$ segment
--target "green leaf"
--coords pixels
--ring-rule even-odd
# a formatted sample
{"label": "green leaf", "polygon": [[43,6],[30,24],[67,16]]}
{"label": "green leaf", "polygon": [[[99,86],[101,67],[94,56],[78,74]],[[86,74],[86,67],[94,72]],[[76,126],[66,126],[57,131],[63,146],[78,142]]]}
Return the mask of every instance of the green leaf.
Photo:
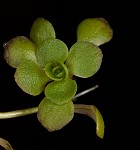
{"label": "green leaf", "polygon": [[62,62],[62,63],[66,60],[68,53],[68,49],[66,44],[62,41],[58,39],[48,39],[39,47],[38,47],[36,55],[37,60],[44,68],[46,64],[51,61],[51,62],[55,61],[56,62]]}
{"label": "green leaf", "polygon": [[68,76],[68,70],[65,64],[56,62],[50,62],[46,64],[45,68],[45,72],[47,76],[53,80],[58,81],[63,80],[61,79],[66,79]]}
{"label": "green leaf", "polygon": [[90,42],[80,41],[78,42],[76,42],[70,49],[67,60],[66,59],[66,64],[70,70],[70,74],[72,74],[79,77],[86,78],[90,77],[96,73],[99,69],[101,65],[102,61],[103,54],[102,53],[101,49],[97,46]]}
{"label": "green leaf", "polygon": [[45,93],[46,97],[52,101],[52,102],[56,104],[61,105],[68,102],[69,101],[73,98],[76,93],[77,89],[77,85],[75,81],[69,78],[68,79],[60,81],[54,81],[48,84],[45,89]]}
{"label": "green leaf", "polygon": [[98,137],[103,138],[104,136],[104,121],[102,116],[99,110],[93,105],[76,104],[74,106],[74,112],[77,113],[84,114],[92,118],[96,123],[96,133]]}
{"label": "green leaf", "polygon": [[84,20],[78,25],[77,32],[77,40],[80,41],[88,41],[93,43],[98,46],[110,41],[112,39],[113,35],[113,31],[111,27],[107,21],[103,18],[88,18]]}
{"label": "green leaf", "polygon": [[16,70],[15,75],[15,80],[19,87],[25,92],[29,94],[34,96],[38,95],[44,90],[45,86],[50,80],[46,75],[43,69],[36,63],[30,60],[25,60],[27,61],[23,61]]}
{"label": "green leaf", "polygon": [[22,61],[26,59],[30,59],[36,61],[35,53],[36,49],[35,45],[27,38],[23,36],[18,36],[5,43],[4,46],[4,57],[8,64],[13,67],[16,68],[17,68]]}
{"label": "green leaf", "polygon": [[48,38],[55,38],[55,32],[53,27],[51,23],[47,20],[43,18],[40,18],[40,17],[36,19],[33,24],[31,28],[30,35],[30,37],[32,40],[37,46],[41,45],[43,41],[44,41]]}
{"label": "green leaf", "polygon": [[60,105],[56,105],[50,100],[45,97],[41,102],[39,105],[37,115],[38,119],[42,125],[46,128],[47,128],[48,131],[53,131],[58,130],[62,128],[69,123],[72,119],[74,115],[74,106],[72,102],[72,101],[67,102],[66,104]]}

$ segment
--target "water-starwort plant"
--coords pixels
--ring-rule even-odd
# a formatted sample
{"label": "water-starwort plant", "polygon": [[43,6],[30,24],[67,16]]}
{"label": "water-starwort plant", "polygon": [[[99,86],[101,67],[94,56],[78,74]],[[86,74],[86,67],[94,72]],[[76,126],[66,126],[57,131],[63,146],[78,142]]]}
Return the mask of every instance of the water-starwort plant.
{"label": "water-starwort plant", "polygon": [[7,118],[20,116],[29,114],[37,112],[37,117],[40,122],[47,130],[52,131],[58,130],[62,128],[70,122],[74,116],[74,112],[88,115],[95,120],[96,124],[96,134],[102,139],[104,135],[104,123],[102,115],[96,107],[92,105],[74,104],[74,99],[76,96],[78,86],[75,79],[76,77],[83,78],[88,78],[94,75],[100,68],[102,63],[103,57],[102,51],[99,46],[110,41],[112,39],[113,33],[112,29],[107,21],[103,18],[88,18],[80,22],[77,28],[77,41],[68,49],[67,45],[62,41],[60,39],[56,38],[56,34],[53,25],[49,21],[44,18],[38,17],[33,23],[30,30],[29,37],[21,36],[14,37],[3,45],[4,49],[4,57],[6,61],[11,67],[15,68],[15,72],[14,77],[15,81],[20,88],[25,92],[33,96],[36,96],[44,92],[44,98],[40,103],[38,107],[25,110],[9,112],[9,116],[7,111],[7,113],[0,113],[0,118]]}

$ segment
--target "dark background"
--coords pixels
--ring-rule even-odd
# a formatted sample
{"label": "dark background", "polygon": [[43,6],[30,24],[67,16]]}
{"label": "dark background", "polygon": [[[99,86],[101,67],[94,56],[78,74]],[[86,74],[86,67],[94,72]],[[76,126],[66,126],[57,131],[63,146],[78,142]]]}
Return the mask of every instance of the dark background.
{"label": "dark background", "polygon": [[[94,1],[90,0],[82,1],[54,1],[49,0],[43,1],[0,1],[0,112],[10,111],[18,109],[22,109],[30,107],[36,107],[44,96],[43,94],[36,97],[31,96],[23,92],[16,84],[14,80],[14,75],[15,69],[11,68],[6,62],[3,57],[3,44],[15,36],[22,35],[29,37],[30,28],[34,20],[38,17],[43,17],[51,22],[55,30],[57,38],[65,42],[69,48],[76,42],[76,29],[79,23],[84,19],[91,17],[104,17],[109,23],[113,30],[113,39],[109,42],[101,46],[104,56],[102,65],[100,69],[93,77],[86,79],[77,78],[78,88],[78,93],[97,84],[99,85],[99,88],[92,92],[79,98],[76,103],[93,104],[99,109],[103,116],[105,124],[105,135],[103,140],[96,136],[96,124],[92,119],[84,115],[76,114],[71,122],[59,131],[49,132],[38,122],[36,114],[12,119],[0,120],[0,137],[1,137],[9,141],[15,150],[22,150],[59,149],[83,149],[92,149],[96,150],[101,148],[110,149],[134,146],[132,147],[137,147],[137,139],[134,135],[137,131],[136,126],[132,127],[133,121],[132,109],[134,102],[130,95],[131,84],[133,79],[131,75],[134,69],[131,63],[135,56],[132,52],[131,43],[135,36],[131,36],[133,32],[138,32],[132,26],[136,20],[134,18],[137,14],[137,8],[132,4],[115,1],[108,2],[106,1]],[[133,139],[134,143],[132,144]]]}

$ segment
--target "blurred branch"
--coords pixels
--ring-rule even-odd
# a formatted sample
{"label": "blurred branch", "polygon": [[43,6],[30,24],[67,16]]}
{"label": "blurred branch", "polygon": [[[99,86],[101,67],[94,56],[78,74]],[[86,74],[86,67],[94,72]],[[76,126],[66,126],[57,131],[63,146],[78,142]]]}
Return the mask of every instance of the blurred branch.
{"label": "blurred branch", "polygon": [[0,138],[0,146],[1,146],[7,150],[13,150],[13,149],[9,142],[6,140],[2,138]]}

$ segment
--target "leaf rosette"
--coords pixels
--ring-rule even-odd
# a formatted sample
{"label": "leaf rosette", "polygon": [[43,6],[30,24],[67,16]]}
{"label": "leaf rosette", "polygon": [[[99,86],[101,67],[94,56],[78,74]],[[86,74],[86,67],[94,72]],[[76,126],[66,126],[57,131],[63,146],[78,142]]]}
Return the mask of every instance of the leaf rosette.
{"label": "leaf rosette", "polygon": [[10,40],[4,44],[4,50],[5,48],[4,56],[8,64],[12,67],[16,69],[14,77],[17,84],[23,91],[31,95],[36,96],[40,94],[44,91],[45,97],[39,105],[39,109],[37,115],[39,120],[44,127],[51,131],[57,130],[63,127],[73,118],[74,112],[73,99],[77,91],[77,86],[76,82],[73,77],[74,76],[83,78],[87,78],[93,76],[99,69],[101,65],[103,57],[102,51],[98,46],[111,40],[112,36],[112,30],[109,25],[105,20],[100,18],[92,19],[93,18],[87,19],[80,23],[77,29],[77,42],[71,46],[70,50],[65,43],[56,37],[55,31],[51,23],[47,20],[43,18],[37,18],[34,22],[31,28],[30,33],[30,37],[28,38],[24,36],[18,36]]}

